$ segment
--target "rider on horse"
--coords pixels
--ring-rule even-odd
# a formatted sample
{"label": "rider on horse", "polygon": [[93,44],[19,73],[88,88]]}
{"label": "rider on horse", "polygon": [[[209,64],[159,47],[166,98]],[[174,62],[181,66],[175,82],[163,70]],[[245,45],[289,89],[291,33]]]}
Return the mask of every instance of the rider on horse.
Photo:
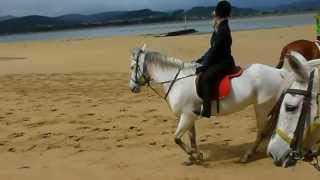
{"label": "rider on horse", "polygon": [[225,75],[231,72],[235,67],[234,59],[231,54],[231,50],[232,40],[231,34],[228,22],[231,12],[231,4],[227,1],[223,0],[218,3],[215,9],[214,14],[214,30],[210,42],[211,46],[205,54],[198,60],[195,62],[202,64],[202,66],[198,67],[196,71],[197,74],[201,73],[201,80],[200,87],[203,101],[203,105],[200,114],[201,116],[210,118],[211,114],[211,103],[212,99],[218,97],[218,86],[213,84],[217,84],[223,77]]}

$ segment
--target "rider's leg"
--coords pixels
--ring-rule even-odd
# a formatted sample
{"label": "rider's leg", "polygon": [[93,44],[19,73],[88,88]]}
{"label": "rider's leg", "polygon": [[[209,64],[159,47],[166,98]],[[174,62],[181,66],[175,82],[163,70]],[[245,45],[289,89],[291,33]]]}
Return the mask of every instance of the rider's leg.
{"label": "rider's leg", "polygon": [[202,88],[203,100],[203,106],[202,110],[201,115],[205,117],[210,117],[211,115],[211,104],[212,100],[217,98],[219,97],[218,86],[220,80],[222,76],[230,71],[228,64],[216,64],[210,67],[209,67],[207,71],[203,74],[203,84]]}

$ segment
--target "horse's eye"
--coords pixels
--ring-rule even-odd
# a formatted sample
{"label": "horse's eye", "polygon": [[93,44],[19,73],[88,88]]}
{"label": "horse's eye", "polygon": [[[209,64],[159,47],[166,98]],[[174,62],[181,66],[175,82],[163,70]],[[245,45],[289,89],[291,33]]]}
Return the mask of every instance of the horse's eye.
{"label": "horse's eye", "polygon": [[291,112],[295,111],[298,107],[299,106],[286,104],[285,107],[287,112]]}

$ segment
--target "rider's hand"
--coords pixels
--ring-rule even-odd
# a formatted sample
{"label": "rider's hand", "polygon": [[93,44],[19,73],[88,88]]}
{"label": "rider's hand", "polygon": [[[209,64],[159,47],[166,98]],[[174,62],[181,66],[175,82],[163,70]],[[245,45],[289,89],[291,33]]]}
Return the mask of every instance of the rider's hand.
{"label": "rider's hand", "polygon": [[204,71],[205,71],[205,67],[201,66],[200,66],[196,68],[196,74],[198,74]]}

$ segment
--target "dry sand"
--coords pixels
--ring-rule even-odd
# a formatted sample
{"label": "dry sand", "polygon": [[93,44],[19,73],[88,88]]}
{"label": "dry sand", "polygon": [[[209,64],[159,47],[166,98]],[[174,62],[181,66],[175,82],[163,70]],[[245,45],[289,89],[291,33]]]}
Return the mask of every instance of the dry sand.
{"label": "dry sand", "polygon": [[[249,164],[240,164],[236,162],[255,138],[255,118],[251,107],[233,115],[197,121],[198,142],[207,159],[206,166],[196,166],[186,167],[181,165],[187,156],[172,142],[177,120],[163,101],[151,91],[145,88],[141,94],[132,94],[128,88],[129,55],[132,48],[147,43],[149,48],[186,60],[196,59],[208,46],[209,34],[165,38],[158,38],[138,36],[132,37],[117,37],[101,39],[87,39],[35,42],[6,43],[0,44],[0,180],[18,179],[29,180],[55,179],[78,180],[100,179],[107,180],[155,180],[171,179],[175,180],[232,179],[246,180],[251,179],[267,180],[272,179],[320,179],[320,173],[305,163],[299,163],[295,169],[284,169],[275,167],[270,159],[265,156],[263,150]],[[304,26],[288,28],[234,32],[233,54],[238,64],[260,63],[276,65],[282,47],[293,40],[302,39],[314,40],[315,35],[313,26]]]}

